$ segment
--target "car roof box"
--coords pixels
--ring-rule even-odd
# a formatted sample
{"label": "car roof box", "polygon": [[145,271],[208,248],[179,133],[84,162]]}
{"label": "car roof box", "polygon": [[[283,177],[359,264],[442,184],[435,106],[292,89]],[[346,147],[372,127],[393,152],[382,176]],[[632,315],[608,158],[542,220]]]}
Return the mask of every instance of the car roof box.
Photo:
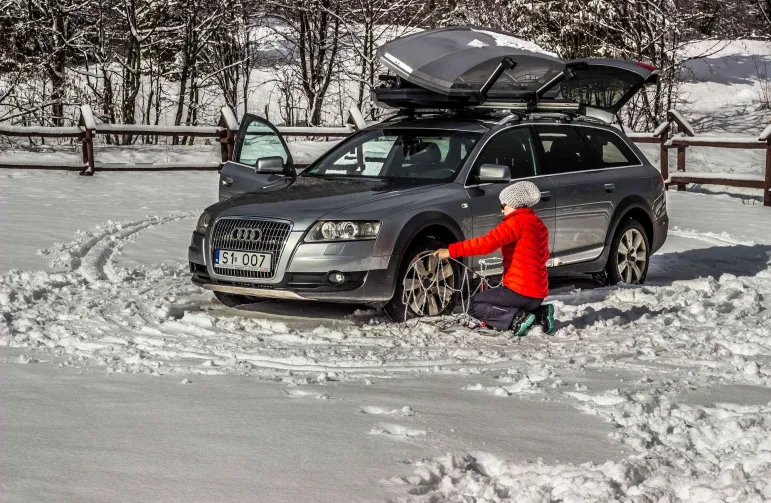
{"label": "car roof box", "polygon": [[[381,63],[393,73],[394,78],[375,91],[375,98],[379,103],[389,106],[419,107],[424,105],[471,106],[480,104],[480,92],[485,90],[490,99],[517,101],[531,98],[542,86],[563,73],[566,64],[536,45],[499,31],[469,27],[452,27],[416,33],[389,42],[379,48],[378,53]],[[506,59],[513,63],[510,67],[498,68]],[[498,69],[500,73],[494,81],[489,81]]]}
{"label": "car roof box", "polygon": [[377,53],[381,62],[392,74],[383,77],[383,85],[372,90],[374,102],[380,106],[395,108],[458,108],[473,107],[535,110],[546,107],[553,111],[580,108],[579,112],[610,121],[620,108],[645,85],[655,84],[659,72],[650,65],[621,60],[589,58],[566,61],[532,43],[500,31],[473,27],[450,27],[414,33],[391,41],[378,48]]}

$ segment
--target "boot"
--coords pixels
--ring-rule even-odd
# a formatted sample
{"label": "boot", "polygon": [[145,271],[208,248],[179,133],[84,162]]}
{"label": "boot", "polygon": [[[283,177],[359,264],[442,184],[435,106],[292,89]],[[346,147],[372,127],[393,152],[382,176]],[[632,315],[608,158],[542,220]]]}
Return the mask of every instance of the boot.
{"label": "boot", "polygon": [[544,333],[550,335],[555,331],[554,308],[553,304],[545,304],[537,308],[535,312],[537,322],[541,327]]}
{"label": "boot", "polygon": [[515,316],[512,322],[511,329],[516,337],[520,337],[524,336],[531,326],[536,320],[536,316],[532,313],[522,310],[520,310]]}

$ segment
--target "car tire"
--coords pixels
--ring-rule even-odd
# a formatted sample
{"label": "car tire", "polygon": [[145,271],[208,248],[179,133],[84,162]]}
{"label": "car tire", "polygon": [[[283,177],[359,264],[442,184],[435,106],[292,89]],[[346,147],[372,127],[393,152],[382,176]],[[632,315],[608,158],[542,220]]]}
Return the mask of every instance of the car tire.
{"label": "car tire", "polygon": [[599,274],[595,276],[595,281],[602,286],[612,286],[620,283],[633,285],[644,283],[646,278],[650,261],[650,245],[647,234],[643,226],[637,221],[631,218],[624,221],[617,230],[611,243],[609,256],[605,270]]}
{"label": "car tire", "polygon": [[[458,293],[452,290],[460,288],[460,267],[454,261],[447,261],[448,271],[452,271],[452,277],[437,278],[437,284],[422,302],[417,296],[409,305],[405,302],[405,290],[409,284],[415,285],[418,278],[406,276],[414,263],[420,259],[426,264],[431,260],[438,260],[427,255],[438,249],[448,247],[446,243],[431,239],[423,241],[411,247],[405,255],[398,275],[394,296],[383,308],[388,317],[395,323],[422,316],[438,316],[452,313],[457,301]],[[423,277],[432,284],[435,277],[429,267],[424,267],[428,275]],[[446,289],[438,285],[444,279],[448,280]],[[419,303],[422,313],[415,309]],[[409,301],[409,292],[407,296]]]}
{"label": "car tire", "polygon": [[220,292],[214,291],[214,295],[219,302],[228,307],[235,308],[242,305],[251,303],[254,301],[251,297],[243,295],[231,294]]}

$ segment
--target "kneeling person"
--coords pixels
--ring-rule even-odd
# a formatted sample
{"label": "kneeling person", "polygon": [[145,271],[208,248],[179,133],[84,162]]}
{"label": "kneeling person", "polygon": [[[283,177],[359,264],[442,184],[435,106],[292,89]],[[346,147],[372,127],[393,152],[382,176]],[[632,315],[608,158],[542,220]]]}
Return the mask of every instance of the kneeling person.
{"label": "kneeling person", "polygon": [[553,305],[541,305],[548,294],[548,275],[546,265],[549,255],[549,239],[547,227],[531,208],[541,200],[540,190],[533,182],[522,181],[506,187],[499,196],[504,221],[483,236],[452,244],[446,249],[437,250],[436,256],[443,259],[487,255],[501,248],[503,259],[503,286],[478,292],[472,297],[469,314],[496,330],[513,330],[518,337],[524,335],[537,318],[546,334],[554,331]]}

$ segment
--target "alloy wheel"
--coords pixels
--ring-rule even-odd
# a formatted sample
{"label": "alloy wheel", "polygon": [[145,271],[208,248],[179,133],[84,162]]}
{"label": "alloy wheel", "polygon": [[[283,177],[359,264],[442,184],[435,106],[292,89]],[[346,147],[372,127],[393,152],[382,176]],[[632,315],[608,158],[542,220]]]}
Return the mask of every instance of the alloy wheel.
{"label": "alloy wheel", "polygon": [[449,260],[439,260],[430,251],[415,256],[408,268],[403,281],[403,290],[405,303],[413,314],[419,316],[437,316],[443,313],[450,304],[454,295],[455,281],[455,271]]}
{"label": "alloy wheel", "polygon": [[626,231],[621,239],[619,243],[617,252],[618,258],[618,273],[623,282],[629,284],[638,284],[642,281],[648,258],[645,240],[641,232],[634,228]]}

